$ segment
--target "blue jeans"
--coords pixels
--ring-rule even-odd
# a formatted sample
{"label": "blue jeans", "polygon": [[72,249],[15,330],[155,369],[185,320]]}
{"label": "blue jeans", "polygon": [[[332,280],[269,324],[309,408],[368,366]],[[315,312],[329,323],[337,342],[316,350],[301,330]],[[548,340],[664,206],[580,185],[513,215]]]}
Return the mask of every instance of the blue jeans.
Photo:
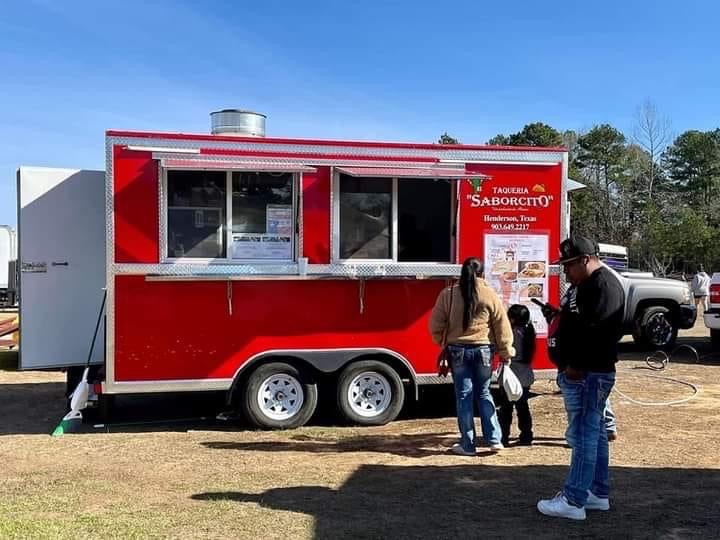
{"label": "blue jeans", "polygon": [[588,489],[596,496],[605,498],[609,497],[609,451],[607,435],[604,422],[604,412],[607,400],[615,381],[615,373],[604,373],[590,372],[581,380],[568,380],[562,371],[557,378],[558,385],[561,389],[568,418],[568,426],[566,432],[566,439],[572,450],[571,466],[563,489],[563,494],[571,504],[581,507],[586,504]]}
{"label": "blue jeans", "polygon": [[455,390],[458,425],[461,437],[460,443],[465,451],[471,451],[475,450],[475,428],[473,402],[477,402],[480,414],[482,431],[485,441],[490,444],[501,443],[501,431],[490,389],[492,373],[492,351],[490,346],[464,346],[448,345],[450,362]]}

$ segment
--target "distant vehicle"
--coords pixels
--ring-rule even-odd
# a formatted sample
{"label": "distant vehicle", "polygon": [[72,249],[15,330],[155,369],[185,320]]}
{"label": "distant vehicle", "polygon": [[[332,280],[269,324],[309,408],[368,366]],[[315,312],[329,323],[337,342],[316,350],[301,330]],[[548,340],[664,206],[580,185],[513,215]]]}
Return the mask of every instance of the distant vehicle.
{"label": "distant vehicle", "polygon": [[720,273],[717,272],[712,275],[710,288],[709,303],[709,308],[704,314],[704,321],[705,325],[710,331],[711,342],[715,348],[720,347]]}
{"label": "distant vehicle", "polygon": [[16,233],[10,226],[4,225],[0,225],[0,306],[6,307],[14,305],[16,301],[15,286],[16,282],[15,277],[15,265],[17,257],[16,238]]}
{"label": "distant vehicle", "polygon": [[627,271],[629,267],[628,258],[628,252],[627,247],[613,244],[599,243],[599,257],[604,263],[618,272]]}
{"label": "distant vehicle", "polygon": [[685,281],[674,279],[658,278],[651,272],[630,268],[627,247],[613,244],[599,243],[599,258],[616,273],[623,286],[626,296],[624,331],[626,335],[632,335],[636,343],[648,348],[668,348],[674,345],[679,329],[691,328],[696,321],[697,313],[689,286]]}
{"label": "distant vehicle", "polygon": [[[691,328],[695,323],[697,312],[689,285],[682,281],[664,278],[656,278],[651,273],[615,272],[625,291],[626,299],[624,329],[625,335],[632,335],[636,343],[649,348],[668,348],[674,345],[679,329]],[[720,319],[718,319],[718,328],[720,328]],[[720,294],[720,283],[718,290]]]}
{"label": "distant vehicle", "polygon": [[651,277],[649,278],[655,277],[653,273],[648,271],[644,271],[637,269],[628,268],[628,269],[618,272],[622,275],[630,278],[637,277]]}

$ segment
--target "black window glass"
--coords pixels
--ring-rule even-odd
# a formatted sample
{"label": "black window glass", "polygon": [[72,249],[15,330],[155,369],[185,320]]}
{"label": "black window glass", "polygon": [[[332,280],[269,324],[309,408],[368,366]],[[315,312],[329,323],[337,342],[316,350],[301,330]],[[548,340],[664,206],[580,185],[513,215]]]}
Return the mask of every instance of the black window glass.
{"label": "black window glass", "polygon": [[167,172],[168,224],[168,256],[172,258],[186,257],[195,258],[224,258],[226,254],[225,225],[226,191],[226,173],[214,171],[177,171],[171,170]]}

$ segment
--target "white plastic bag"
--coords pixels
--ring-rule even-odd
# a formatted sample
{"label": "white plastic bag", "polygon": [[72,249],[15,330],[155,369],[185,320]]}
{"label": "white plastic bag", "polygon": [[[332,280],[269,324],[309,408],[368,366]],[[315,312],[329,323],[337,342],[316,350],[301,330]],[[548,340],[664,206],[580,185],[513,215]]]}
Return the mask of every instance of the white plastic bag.
{"label": "white plastic bag", "polygon": [[517,401],[522,397],[523,391],[522,385],[517,377],[514,373],[508,366],[504,365],[501,370],[499,379],[499,383],[501,384],[510,401]]}

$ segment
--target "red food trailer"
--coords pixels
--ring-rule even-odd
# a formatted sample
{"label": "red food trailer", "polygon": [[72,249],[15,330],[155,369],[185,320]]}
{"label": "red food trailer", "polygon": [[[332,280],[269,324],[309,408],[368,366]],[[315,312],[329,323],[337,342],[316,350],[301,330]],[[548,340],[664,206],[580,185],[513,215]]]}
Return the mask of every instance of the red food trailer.
{"label": "red food trailer", "polygon": [[257,427],[286,428],[303,425],[315,411],[319,387],[330,387],[338,410],[349,421],[364,425],[387,423],[397,416],[406,398],[417,398],[420,386],[451,382],[436,375],[437,350],[428,333],[428,318],[439,291],[458,275],[461,261],[473,255],[484,259],[487,279],[507,304],[524,303],[530,308],[540,341],[535,366],[540,376],[555,372],[545,353],[546,324],[531,298],[558,303],[560,293],[559,268],[548,265],[567,230],[567,153],[564,149],[264,138],[264,116],[242,111],[222,111],[213,115],[215,135],[108,130],[106,134],[105,212],[107,305],[105,368],[100,392],[109,395],[153,392],[222,391]]}

